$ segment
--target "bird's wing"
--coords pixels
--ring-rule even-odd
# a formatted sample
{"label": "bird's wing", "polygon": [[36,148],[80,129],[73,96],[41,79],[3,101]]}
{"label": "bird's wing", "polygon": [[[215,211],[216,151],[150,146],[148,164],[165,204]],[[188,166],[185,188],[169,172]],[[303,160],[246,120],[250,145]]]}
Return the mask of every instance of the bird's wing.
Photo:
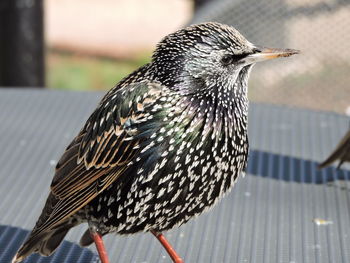
{"label": "bird's wing", "polygon": [[329,165],[338,159],[340,160],[338,167],[339,168],[344,161],[348,161],[347,158],[350,158],[346,156],[350,156],[350,131],[348,131],[338,144],[335,149],[326,160],[319,164],[318,168],[323,168]]}
{"label": "bird's wing", "polygon": [[50,195],[53,201],[49,202],[49,207],[45,207],[35,231],[39,233],[46,229],[50,229],[59,224],[84,206],[110,185],[127,169],[128,165],[140,150],[138,145],[142,140],[138,135],[138,126],[150,119],[150,108],[154,109],[153,105],[161,96],[165,88],[157,84],[145,82],[133,84],[109,93],[104,97],[79,134],[67,148],[57,165],[55,175],[52,182]]}

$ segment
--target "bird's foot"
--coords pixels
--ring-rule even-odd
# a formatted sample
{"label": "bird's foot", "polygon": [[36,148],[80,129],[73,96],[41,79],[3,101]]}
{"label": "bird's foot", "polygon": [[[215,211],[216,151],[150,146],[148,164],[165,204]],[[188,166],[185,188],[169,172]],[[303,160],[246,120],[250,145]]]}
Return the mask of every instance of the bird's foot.
{"label": "bird's foot", "polygon": [[101,263],[109,263],[108,255],[107,254],[103,241],[101,234],[100,234],[95,226],[91,225],[89,226],[90,234],[91,236],[94,241],[95,244],[101,261]]}
{"label": "bird's foot", "polygon": [[162,233],[158,233],[155,231],[151,230],[151,233],[156,237],[166,250],[173,261],[175,263],[184,263],[184,262],[171,245]]}

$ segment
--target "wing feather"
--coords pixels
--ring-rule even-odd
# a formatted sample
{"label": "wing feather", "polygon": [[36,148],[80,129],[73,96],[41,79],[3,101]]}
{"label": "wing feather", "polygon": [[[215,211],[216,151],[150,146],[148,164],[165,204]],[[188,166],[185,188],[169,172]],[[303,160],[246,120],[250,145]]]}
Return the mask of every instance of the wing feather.
{"label": "wing feather", "polygon": [[78,136],[74,139],[58,162],[51,186],[50,200],[45,207],[33,234],[35,236],[58,225],[87,204],[114,182],[127,169],[129,164],[141,150],[138,146],[143,142],[138,133],[138,127],[145,119],[145,113],[160,97],[164,88],[155,83],[145,82],[139,82],[116,90],[107,94],[90,117]]}

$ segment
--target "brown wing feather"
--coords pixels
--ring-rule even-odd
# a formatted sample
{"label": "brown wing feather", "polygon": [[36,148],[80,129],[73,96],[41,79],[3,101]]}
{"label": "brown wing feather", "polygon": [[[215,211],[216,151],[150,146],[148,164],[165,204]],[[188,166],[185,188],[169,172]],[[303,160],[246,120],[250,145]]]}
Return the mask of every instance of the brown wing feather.
{"label": "brown wing feather", "polygon": [[79,134],[67,148],[57,165],[56,172],[51,185],[51,192],[49,198],[55,201],[46,205],[43,212],[45,219],[39,221],[31,236],[35,236],[46,230],[51,229],[60,224],[87,204],[110,185],[127,169],[127,165],[135,156],[141,150],[136,146],[140,143],[139,139],[134,139],[133,136],[138,133],[129,124],[139,122],[144,116],[143,109],[157,100],[161,93],[161,87],[155,84],[142,82],[107,94],[93,114],[92,114],[84,127]]}
{"label": "brown wing feather", "polygon": [[[78,158],[78,162],[84,162],[86,167],[90,169],[92,167],[98,168],[110,166],[117,166],[124,165],[126,160],[125,156],[117,159],[113,157],[120,157],[122,152],[131,158],[136,151],[131,150],[139,142],[132,140],[134,130],[130,128],[131,123],[136,123],[145,118],[144,108],[153,103],[160,97],[164,87],[154,83],[144,81],[139,83],[135,83],[114,92],[109,93],[104,97],[96,111],[90,117],[83,129],[84,133],[79,149]],[[122,148],[124,151],[118,151]],[[127,149],[132,151],[126,151]]]}
{"label": "brown wing feather", "polygon": [[96,197],[99,193],[106,189],[123,171],[125,169],[122,169],[106,177],[102,181],[97,180],[87,186],[76,191],[72,194],[59,201],[55,204],[54,208],[50,214],[49,218],[41,225],[34,231],[38,234],[43,231],[47,229],[51,229],[58,225],[63,221],[83,207]]}

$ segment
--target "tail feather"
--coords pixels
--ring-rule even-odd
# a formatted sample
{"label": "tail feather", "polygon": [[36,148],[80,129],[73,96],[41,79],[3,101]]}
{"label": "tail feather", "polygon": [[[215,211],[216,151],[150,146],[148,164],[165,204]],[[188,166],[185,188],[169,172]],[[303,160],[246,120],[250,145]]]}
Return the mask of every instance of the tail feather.
{"label": "tail feather", "polygon": [[71,225],[67,227],[67,226],[56,229],[49,232],[43,233],[36,235],[34,231],[30,234],[28,238],[18,251],[14,258],[13,257],[12,263],[17,263],[22,261],[32,253],[39,253],[44,256],[48,256],[52,254],[57,248],[63,240],[66,235],[72,226]]}
{"label": "tail feather", "polygon": [[27,240],[20,248],[15,256],[12,260],[12,263],[15,263],[20,262],[26,258],[28,256],[33,253],[38,252],[42,242],[43,235],[38,235],[34,237],[31,237],[32,233]]}
{"label": "tail feather", "polygon": [[42,255],[47,256],[51,255],[62,241],[64,237],[67,233],[69,229],[76,225],[77,222],[73,222],[69,223],[67,219],[58,225],[53,228],[42,228],[42,225],[49,219],[53,209],[55,205],[59,200],[53,194],[49,194],[42,212],[34,228],[13,259],[12,263],[20,262],[30,255],[30,254],[38,252]]}
{"label": "tail feather", "polygon": [[61,243],[66,235],[70,228],[66,229],[63,229],[55,231],[50,237],[51,238],[47,239],[43,242],[42,243],[39,250],[39,253],[42,255],[48,256],[52,254],[57,248]]}

